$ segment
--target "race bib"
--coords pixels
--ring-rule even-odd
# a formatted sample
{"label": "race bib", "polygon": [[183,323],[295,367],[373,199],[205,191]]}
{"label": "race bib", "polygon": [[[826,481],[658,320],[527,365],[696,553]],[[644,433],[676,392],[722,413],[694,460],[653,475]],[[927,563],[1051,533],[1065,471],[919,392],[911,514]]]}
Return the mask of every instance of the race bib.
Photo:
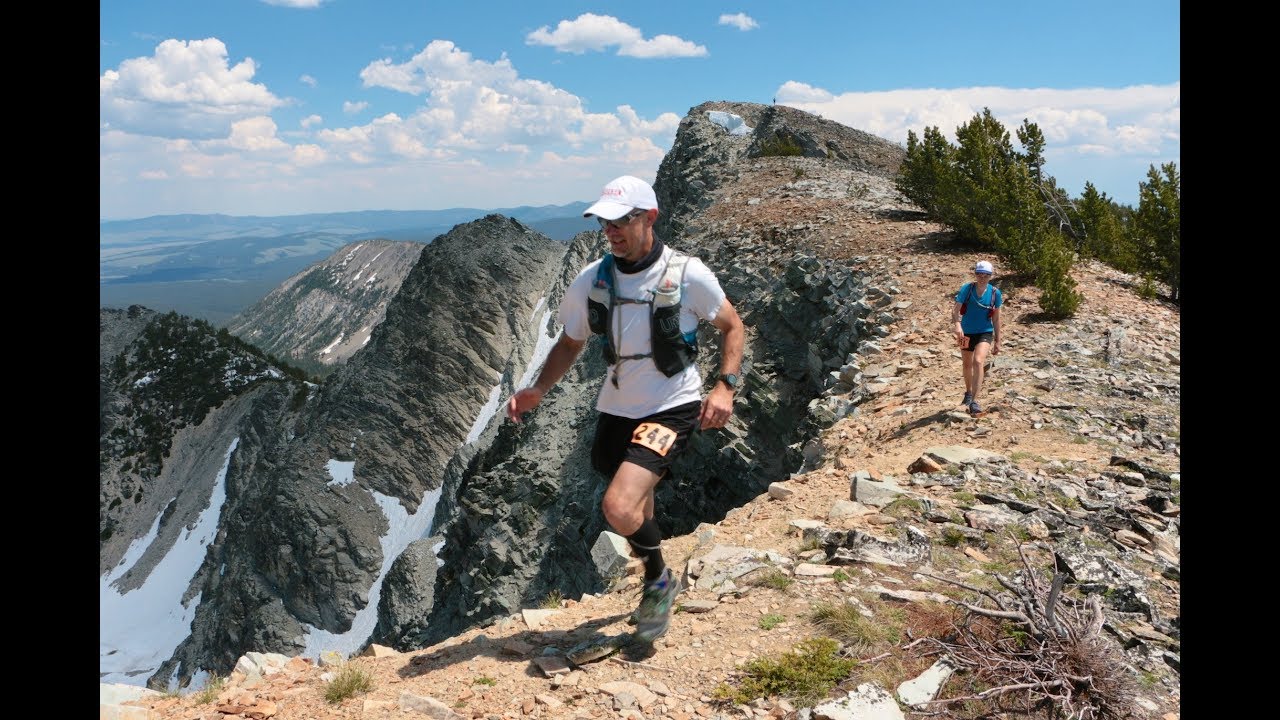
{"label": "race bib", "polygon": [[631,438],[633,443],[646,447],[665,457],[677,438],[676,432],[662,425],[654,423],[642,423],[636,429]]}

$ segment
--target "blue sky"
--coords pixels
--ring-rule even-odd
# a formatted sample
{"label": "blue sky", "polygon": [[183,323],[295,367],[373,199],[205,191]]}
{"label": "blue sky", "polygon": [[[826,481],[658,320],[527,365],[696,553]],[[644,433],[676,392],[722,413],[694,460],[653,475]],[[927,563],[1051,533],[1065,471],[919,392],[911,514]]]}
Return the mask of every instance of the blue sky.
{"label": "blue sky", "polygon": [[1119,202],[1135,204],[1148,166],[1180,161],[1180,3],[1162,0],[1055,3],[933,0],[588,3],[567,1],[259,0],[177,3],[167,0],[116,0],[100,3],[100,218],[121,219],[184,213],[279,215],[334,211],[512,207],[594,200],[604,182],[625,172],[652,181],[682,117],[694,106],[712,100],[785,103],[905,145],[907,131],[936,125],[954,140],[954,129],[987,106],[1012,134],[1026,117],[1040,126],[1047,140],[1046,171],[1075,197],[1088,181]]}

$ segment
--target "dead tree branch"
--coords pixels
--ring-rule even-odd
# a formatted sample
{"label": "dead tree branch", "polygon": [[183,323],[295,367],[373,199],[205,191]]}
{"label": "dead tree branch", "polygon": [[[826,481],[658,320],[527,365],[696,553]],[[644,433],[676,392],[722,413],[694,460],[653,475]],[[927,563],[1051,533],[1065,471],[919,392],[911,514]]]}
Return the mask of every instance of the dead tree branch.
{"label": "dead tree branch", "polygon": [[1098,596],[1076,597],[1065,585],[1065,575],[1034,569],[1019,545],[1023,569],[1012,578],[994,576],[1008,593],[996,593],[942,577],[929,576],[961,587],[982,596],[975,602],[951,601],[966,611],[944,638],[928,638],[916,651],[920,656],[942,654],[951,657],[959,672],[971,676],[971,691],[956,697],[935,699],[924,705],[941,706],[967,701],[1020,704],[1024,710],[1053,708],[1056,717],[1072,720],[1119,720],[1134,712],[1134,679],[1127,674],[1117,646],[1102,634],[1104,616]]}

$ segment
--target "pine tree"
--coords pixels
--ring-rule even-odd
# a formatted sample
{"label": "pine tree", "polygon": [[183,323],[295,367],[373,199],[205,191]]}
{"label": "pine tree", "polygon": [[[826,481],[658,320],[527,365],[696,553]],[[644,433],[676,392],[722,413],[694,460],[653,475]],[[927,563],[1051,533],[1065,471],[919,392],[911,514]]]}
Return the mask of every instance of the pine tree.
{"label": "pine tree", "polygon": [[1039,250],[1053,232],[1042,202],[1040,189],[1031,176],[1028,167],[1019,163],[1007,168],[1004,186],[1006,193],[1001,206],[1005,214],[1000,223],[998,247],[1006,256],[1011,266],[1019,272],[1039,273]]}
{"label": "pine tree", "polygon": [[1074,315],[1082,299],[1082,295],[1075,290],[1076,284],[1069,274],[1072,264],[1072,252],[1062,235],[1055,233],[1049,233],[1044,236],[1036,251],[1035,263],[1038,269],[1036,283],[1041,289],[1041,294],[1038,304],[1049,317],[1062,318]]}
{"label": "pine tree", "polygon": [[958,146],[954,154],[957,199],[963,199],[965,212],[959,213],[953,226],[961,237],[993,249],[999,249],[1002,220],[1008,220],[1009,168],[1018,158],[1011,143],[1009,134],[987,107],[981,113],[956,129]]}
{"label": "pine tree", "polygon": [[1084,236],[1077,248],[1081,255],[1094,258],[1126,272],[1138,272],[1137,253],[1122,221],[1118,206],[1104,193],[1100,193],[1091,182],[1086,182],[1084,191],[1077,205],[1080,221],[1084,229]]}
{"label": "pine tree", "polygon": [[942,221],[950,213],[949,200],[952,170],[952,147],[936,126],[925,128],[923,140],[918,139],[913,130],[908,132],[906,155],[897,184],[899,190],[927,212]]}
{"label": "pine tree", "polygon": [[1169,286],[1172,300],[1177,301],[1180,295],[1180,177],[1176,164],[1171,162],[1162,165],[1159,172],[1153,164],[1147,172],[1147,182],[1140,183],[1139,206],[1134,216],[1134,231],[1143,254],[1142,261],[1145,268]]}
{"label": "pine tree", "polygon": [[1045,160],[1043,152],[1046,144],[1044,135],[1037,125],[1024,118],[1022,127],[1017,130],[1016,134],[1023,149],[1020,157],[1030,170],[1033,178],[1038,183],[1043,181],[1042,170]]}

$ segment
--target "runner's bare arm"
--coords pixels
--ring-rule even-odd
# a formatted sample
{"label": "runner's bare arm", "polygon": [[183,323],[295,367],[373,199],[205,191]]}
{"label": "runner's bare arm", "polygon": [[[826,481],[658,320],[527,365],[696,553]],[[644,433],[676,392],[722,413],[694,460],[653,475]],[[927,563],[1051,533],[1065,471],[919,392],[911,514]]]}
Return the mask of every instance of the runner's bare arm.
{"label": "runner's bare arm", "polygon": [[[720,374],[740,374],[745,338],[745,330],[739,315],[730,301],[726,297],[712,322],[722,334]],[[701,429],[726,426],[733,411],[734,391],[722,382],[717,382],[704,400],[699,419]]]}
{"label": "runner's bare arm", "polygon": [[992,318],[994,330],[993,336],[992,355],[998,355],[1001,347],[1002,331],[1002,309],[996,306],[993,310]]}
{"label": "runner's bare arm", "polygon": [[534,409],[545,395],[564,375],[580,353],[586,342],[573,339],[563,332],[549,353],[536,381],[532,386],[518,390],[507,402],[507,415],[514,422],[521,423],[521,415]]}

